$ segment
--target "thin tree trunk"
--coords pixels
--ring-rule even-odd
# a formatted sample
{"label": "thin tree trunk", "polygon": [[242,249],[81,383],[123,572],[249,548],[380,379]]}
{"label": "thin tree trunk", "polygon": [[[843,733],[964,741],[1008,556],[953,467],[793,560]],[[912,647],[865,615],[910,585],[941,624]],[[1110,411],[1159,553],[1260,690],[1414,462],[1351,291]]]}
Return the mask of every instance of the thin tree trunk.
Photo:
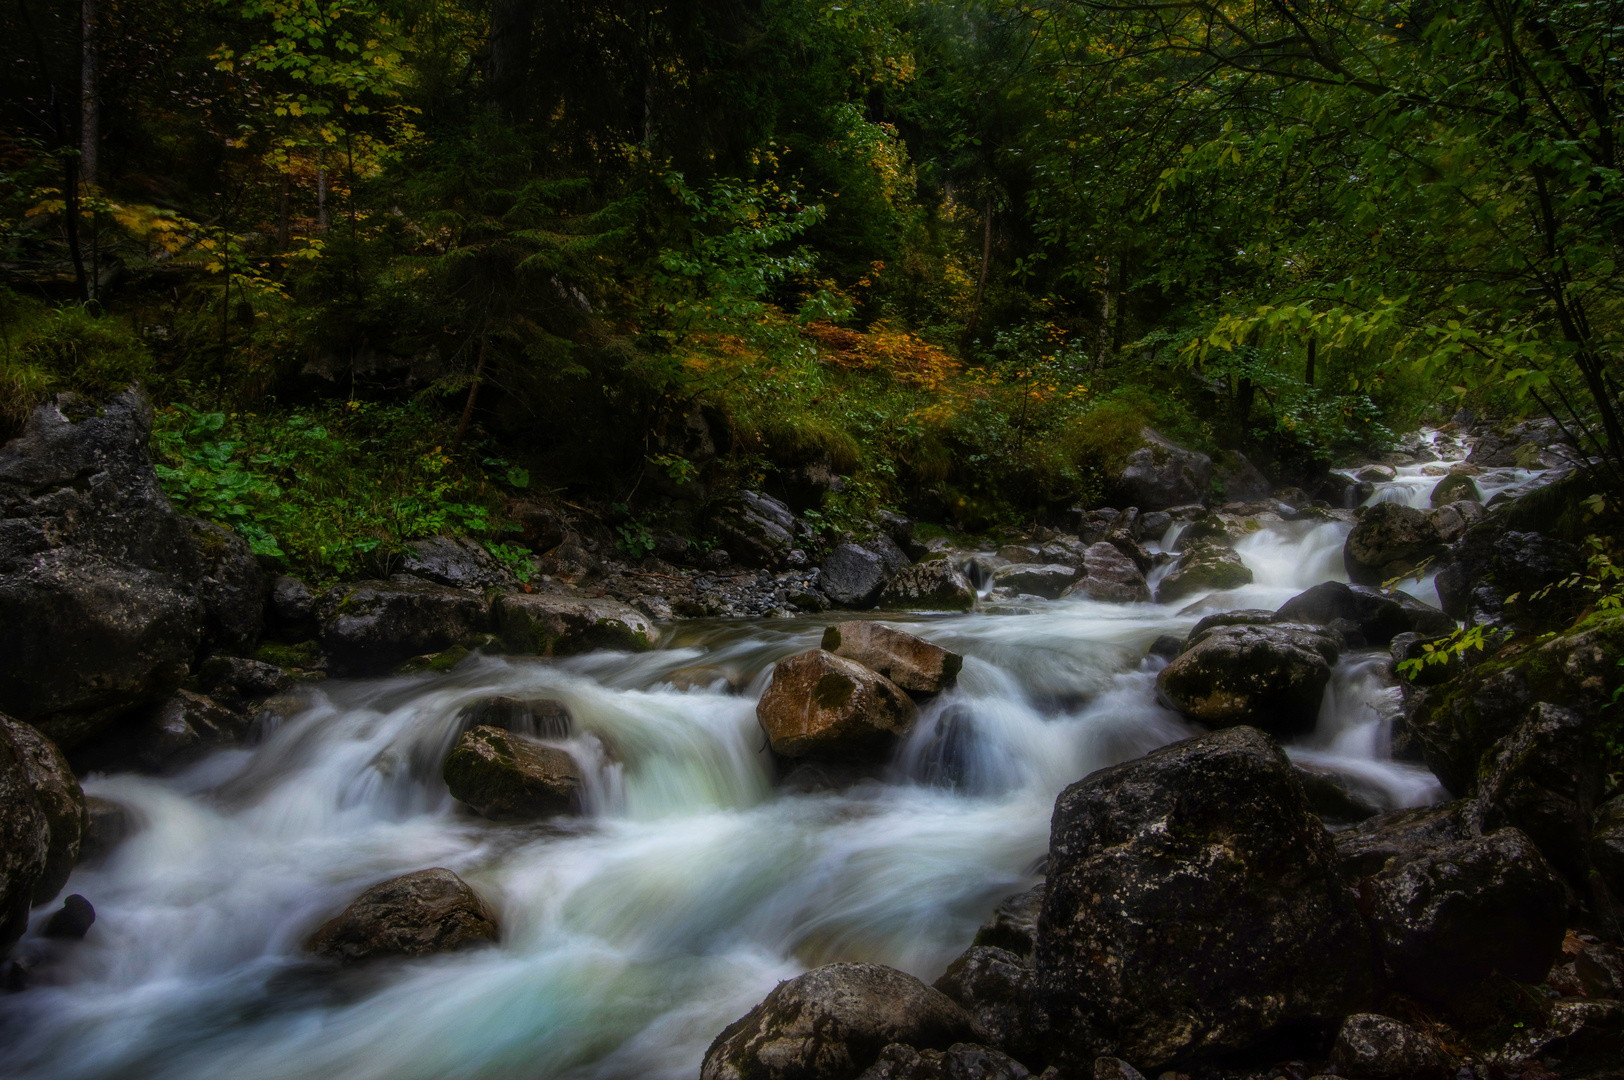
{"label": "thin tree trunk", "polygon": [[277,236],[278,250],[284,252],[290,248],[290,226],[292,183],[292,177],[290,172],[283,172],[283,181],[280,194]]}
{"label": "thin tree trunk", "polygon": [[318,149],[317,188],[317,221],[318,229],[322,232],[326,232],[329,224],[327,205],[328,186],[325,165],[325,149]]}
{"label": "thin tree trunk", "polygon": [[533,28],[537,5],[531,0],[495,0],[492,9],[490,30],[487,41],[486,84],[487,101],[503,118],[511,122],[521,120],[524,110]]}
{"label": "thin tree trunk", "polygon": [[80,177],[87,187],[95,187],[98,182],[99,152],[99,56],[97,0],[81,0],[81,51],[80,150],[81,154]]}
{"label": "thin tree trunk", "polygon": [[985,288],[989,275],[992,234],[993,206],[990,196],[985,203],[984,220],[983,254],[981,268],[971,314],[964,332],[962,351],[967,353],[974,336],[979,319]]}
{"label": "thin tree trunk", "polygon": [[480,351],[464,408],[451,447],[453,453],[459,449],[472,418],[486,362],[488,350],[488,326],[482,334]]}
{"label": "thin tree trunk", "polygon": [[1105,277],[1102,287],[1101,313],[1099,331],[1099,344],[1095,368],[1096,372],[1103,370],[1110,355],[1113,337],[1112,317],[1113,313],[1113,295],[1112,264],[1110,256],[1105,256]]}
{"label": "thin tree trunk", "polygon": [[1307,344],[1307,355],[1305,373],[1305,382],[1307,386],[1313,387],[1315,383],[1315,376],[1317,345],[1317,339],[1311,337]]}

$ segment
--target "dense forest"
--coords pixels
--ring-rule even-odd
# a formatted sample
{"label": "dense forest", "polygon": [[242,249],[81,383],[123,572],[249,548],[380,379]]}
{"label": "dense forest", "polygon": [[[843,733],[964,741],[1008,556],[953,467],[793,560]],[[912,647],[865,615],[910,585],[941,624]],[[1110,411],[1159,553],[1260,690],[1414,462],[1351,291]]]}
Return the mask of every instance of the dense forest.
{"label": "dense forest", "polygon": [[698,536],[707,496],[742,482],[782,493],[821,475],[843,478],[820,512],[831,535],[887,506],[967,529],[1040,518],[1101,496],[1102,480],[1145,422],[1195,447],[1240,449],[1282,482],[1302,482],[1354,452],[1379,450],[1423,416],[1554,414],[1608,475],[1624,472],[1617,375],[1619,184],[1611,6],[1569,3],[1352,4],[832,3],[780,0],[641,6],[454,2],[7,2],[2,243],[5,423],[16,426],[45,394],[145,382],[157,400],[166,480],[186,505],[319,575],[358,572],[377,548],[451,528],[501,540],[503,500],[529,489],[587,501],[633,545],[661,531]]}

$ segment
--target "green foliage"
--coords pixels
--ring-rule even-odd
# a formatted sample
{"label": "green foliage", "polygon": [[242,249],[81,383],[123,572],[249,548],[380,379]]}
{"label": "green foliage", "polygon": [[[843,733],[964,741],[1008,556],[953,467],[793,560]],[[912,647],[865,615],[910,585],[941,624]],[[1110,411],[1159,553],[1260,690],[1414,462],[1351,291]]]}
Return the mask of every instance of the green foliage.
{"label": "green foliage", "polygon": [[152,356],[122,318],[75,306],[52,308],[23,300],[8,291],[0,290],[0,320],[5,326],[0,355],[0,428],[20,426],[35,405],[55,392],[72,391],[94,397],[121,390],[148,377],[152,369]]}

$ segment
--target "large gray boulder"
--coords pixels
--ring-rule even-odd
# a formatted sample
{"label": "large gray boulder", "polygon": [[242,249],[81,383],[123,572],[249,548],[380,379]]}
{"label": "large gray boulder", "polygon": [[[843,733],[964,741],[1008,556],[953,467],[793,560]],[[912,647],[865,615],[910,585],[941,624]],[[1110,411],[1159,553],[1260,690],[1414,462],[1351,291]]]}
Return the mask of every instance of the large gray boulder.
{"label": "large gray boulder", "polygon": [[491,944],[498,939],[496,915],[465,882],[447,868],[430,868],[399,877],[369,888],[336,917],[321,926],[308,941],[308,948],[316,954],[351,963],[387,957],[416,957]]}
{"label": "large gray boulder", "polygon": [[878,964],[842,963],[820,967],[779,985],[759,1004],[720,1033],[705,1053],[700,1080],[856,1080],[889,1044],[902,1043],[919,1050],[942,1049],[974,1038],[970,1018],[958,1004],[909,975]]}
{"label": "large gray boulder", "polygon": [[646,652],[658,639],[660,633],[650,618],[632,606],[609,598],[538,593],[497,596],[491,610],[494,628],[507,650],[517,653],[562,657],[598,649]]}
{"label": "large gray boulder", "polygon": [[878,602],[880,607],[893,610],[967,611],[973,609],[977,596],[975,586],[948,558],[935,558],[903,569],[883,587]]}
{"label": "large gray boulder", "polygon": [[1165,510],[1172,507],[1204,502],[1210,494],[1213,466],[1210,457],[1180,447],[1147,426],[1140,432],[1143,445],[1129,454],[1121,471],[1113,480],[1113,486],[1125,505],[1132,505],[1144,510]]}
{"label": "large gray boulder", "polygon": [[1507,824],[1519,828],[1533,840],[1547,860],[1576,886],[1584,886],[1589,878],[1588,836],[1595,808],[1605,789],[1604,756],[1590,727],[1576,712],[1549,703],[1538,703],[1515,732],[1496,743],[1482,763],[1477,802],[1480,829],[1491,831]]}
{"label": "large gray boulder", "polygon": [[1221,543],[1202,540],[1190,544],[1181,554],[1173,570],[1157,585],[1156,598],[1159,603],[1172,603],[1199,592],[1237,588],[1253,582],[1254,573],[1233,550]]}
{"label": "large gray boulder", "polygon": [[1454,1059],[1435,1037],[1392,1018],[1374,1013],[1360,1013],[1347,1017],[1339,1031],[1331,1053],[1331,1060],[1339,1076],[1354,1080],[1446,1080],[1454,1074]]}
{"label": "large gray boulder", "polygon": [[1258,502],[1269,498],[1273,493],[1273,485],[1260,470],[1238,451],[1228,450],[1220,454],[1214,466],[1214,478],[1217,486],[1221,487],[1224,501],[1240,503]]}
{"label": "large gray boulder", "polygon": [[1081,595],[1100,602],[1115,603],[1149,602],[1152,594],[1144,576],[1136,562],[1111,543],[1102,541],[1087,547],[1083,552],[1082,563],[1083,577],[1065,590],[1064,596]]}
{"label": "large gray boulder", "polygon": [[797,522],[789,507],[780,500],[764,494],[747,490],[717,506],[712,516],[712,525],[723,546],[734,559],[743,565],[779,570],[789,565],[796,543]]}
{"label": "large gray boulder", "polygon": [[1314,627],[1291,624],[1261,626],[1237,625],[1211,627],[1157,675],[1158,696],[1178,711],[1211,729],[1251,724],[1281,738],[1313,729],[1332,667],[1341,652],[1338,637]]}
{"label": "large gray boulder", "polygon": [[36,803],[44,818],[48,834],[45,862],[32,895],[32,904],[37,905],[53,900],[60,892],[78,860],[89,820],[85,797],[77,779],[62,753],[52,742],[31,726],[0,714],[0,737],[16,750],[24,778],[34,794]]}
{"label": "large gray boulder", "polygon": [[821,590],[835,605],[855,609],[862,609],[874,606],[887,580],[886,564],[882,555],[853,543],[842,543],[829,553],[822,566],[818,584]]}
{"label": "large gray boulder", "polygon": [[315,610],[322,627],[321,640],[332,674],[346,676],[376,675],[391,672],[413,657],[442,651],[456,645],[469,646],[479,643],[490,628],[490,608],[480,594],[431,583],[403,575],[389,581],[360,581],[337,586],[322,595]]}
{"label": "large gray boulder", "polygon": [[996,569],[993,579],[996,586],[1012,589],[1018,594],[1032,595],[1050,599],[1057,599],[1079,580],[1078,571],[1069,565],[1059,564],[1016,563]]}
{"label": "large gray boulder", "polygon": [[1066,789],[1056,802],[1051,830],[1048,877],[1035,951],[1035,1021],[1055,1064],[1075,1070],[1103,1054],[1125,1059],[1146,1070],[1255,1047],[1288,1030],[1316,1027],[1327,1031],[1370,998],[1373,988],[1370,939],[1355,898],[1338,871],[1332,840],[1310,808],[1286,756],[1269,737],[1252,728],[1234,728],[1164,747],[1142,758],[1098,772]]}
{"label": "large gray boulder", "polygon": [[1343,620],[1356,625],[1369,646],[1386,647],[1398,633],[1415,633],[1435,637],[1451,633],[1456,622],[1445,614],[1404,593],[1365,586],[1351,586],[1338,582],[1324,582],[1287,601],[1276,613],[1276,621],[1317,625],[1334,625]]}
{"label": "large gray boulder", "polygon": [[578,811],[583,780],[580,770],[573,758],[565,751],[492,726],[480,726],[464,733],[444,764],[442,774],[452,795],[482,816],[495,820],[530,820]]}
{"label": "large gray boulder", "polygon": [[872,759],[887,754],[899,736],[910,730],[918,715],[914,704],[902,687],[857,663],[817,648],[779,662],[757,706],[757,717],[774,751],[787,757],[850,760]]}
{"label": "large gray boulder", "polygon": [[0,956],[4,955],[26,928],[29,911],[51,859],[51,833],[50,820],[36,793],[27,748],[14,739],[9,726],[0,727]]}
{"label": "large gray boulder", "polygon": [[1029,1022],[1032,996],[1033,974],[1028,960],[1001,948],[973,945],[952,962],[933,986],[966,1010],[981,1042],[1018,1057],[1035,1059],[1038,1048],[1032,1038]]}
{"label": "large gray boulder", "polygon": [[406,573],[440,584],[457,588],[478,589],[514,585],[512,574],[475,540],[458,537],[436,536],[409,542],[401,569]]}
{"label": "large gray boulder", "polygon": [[1381,585],[1386,581],[1412,573],[1426,560],[1441,557],[1446,549],[1435,522],[1426,512],[1397,502],[1382,502],[1369,507],[1358,520],[1344,544],[1344,563],[1350,582],[1364,585]]}
{"label": "large gray boulder", "polygon": [[205,638],[210,649],[219,653],[241,655],[251,652],[264,627],[266,602],[269,588],[265,574],[247,542],[230,529],[195,518],[187,518],[197,569],[192,576],[205,616]]}

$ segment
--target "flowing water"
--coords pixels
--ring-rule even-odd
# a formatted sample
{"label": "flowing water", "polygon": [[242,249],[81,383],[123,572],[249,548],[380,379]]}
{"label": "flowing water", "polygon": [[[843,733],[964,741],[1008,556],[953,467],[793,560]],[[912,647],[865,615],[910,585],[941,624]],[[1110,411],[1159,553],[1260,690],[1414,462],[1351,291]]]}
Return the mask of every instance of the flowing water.
{"label": "flowing water", "polygon": [[[828,619],[677,624],[651,654],[602,653],[563,661],[477,657],[450,674],[317,684],[303,712],[267,728],[251,746],[217,752],[176,776],[89,776],[86,791],[126,805],[140,828],[99,866],[79,868],[66,889],[91,898],[99,917],[85,941],[48,948],[34,988],[0,1001],[0,1073],[31,1078],[450,1080],[457,1078],[694,1078],[709,1040],[785,978],[832,960],[879,961],[934,980],[999,899],[1039,881],[1054,797],[1070,781],[1198,731],[1155,701],[1150,642],[1219,609],[1276,606],[1322,580],[1340,580],[1345,523],[1273,523],[1237,544],[1257,583],[1181,606],[1105,605],[1075,598],[961,615],[886,618],[967,656],[957,687],[931,702],[883,772],[838,792],[778,783],[753,708],[776,660],[816,645]],[[466,705],[493,693],[554,696],[569,707],[576,729],[565,743],[588,772],[585,815],[537,824],[491,824],[460,809],[437,776]],[[382,963],[336,974],[304,957],[303,939],[370,884],[430,865],[453,868],[500,912],[501,946],[405,963]],[[1337,667],[1315,731],[1287,750],[1305,766],[1339,772],[1364,793],[1392,806],[1422,804],[1442,796],[1429,772],[1389,760],[1386,728],[1397,698],[1383,653],[1350,652]],[[1416,500],[1406,476],[1375,495]]]}

